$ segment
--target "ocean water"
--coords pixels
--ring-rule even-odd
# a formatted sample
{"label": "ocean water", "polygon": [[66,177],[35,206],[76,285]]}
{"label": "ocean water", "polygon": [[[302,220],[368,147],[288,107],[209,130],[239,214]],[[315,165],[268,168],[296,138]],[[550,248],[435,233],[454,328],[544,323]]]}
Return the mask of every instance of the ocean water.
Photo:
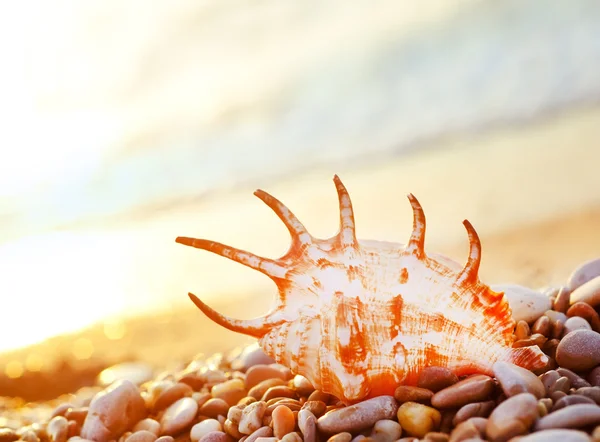
{"label": "ocean water", "polygon": [[[174,293],[185,293],[191,283],[182,276],[201,261],[190,262],[190,268],[169,270],[170,278],[160,278],[169,262],[151,260],[159,233],[171,238],[178,221],[165,226],[152,218],[238,187],[290,182],[299,174],[331,165],[366,164],[425,150],[444,136],[457,138],[498,128],[526,125],[572,109],[597,106],[600,99],[600,3],[594,0],[554,1],[523,1],[427,0],[414,7],[397,1],[367,2],[316,1],[298,2],[260,1],[251,4],[237,0],[210,2],[182,0],[151,7],[142,1],[28,1],[14,6],[15,14],[2,14],[0,36],[13,69],[2,72],[0,109],[7,118],[0,139],[0,267],[6,272],[0,279],[0,290],[9,319],[0,322],[0,349],[23,345],[127,311],[145,311],[169,303]],[[220,286],[209,278],[194,283],[205,292],[218,292]],[[203,227],[218,227],[219,220],[206,215]],[[23,312],[36,327],[22,328]],[[227,275],[227,267],[214,267],[214,274]],[[227,289],[246,287],[242,281]]]}

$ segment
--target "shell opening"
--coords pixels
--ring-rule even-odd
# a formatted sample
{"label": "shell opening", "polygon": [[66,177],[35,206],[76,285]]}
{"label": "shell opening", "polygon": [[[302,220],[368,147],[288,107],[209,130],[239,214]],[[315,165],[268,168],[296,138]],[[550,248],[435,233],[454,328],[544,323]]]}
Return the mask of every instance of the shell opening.
{"label": "shell opening", "polygon": [[418,258],[421,259],[425,257],[425,252],[424,247],[425,243],[426,221],[425,215],[421,205],[417,199],[413,194],[409,194],[408,197],[413,210],[413,230],[406,248],[407,251],[413,254]]}

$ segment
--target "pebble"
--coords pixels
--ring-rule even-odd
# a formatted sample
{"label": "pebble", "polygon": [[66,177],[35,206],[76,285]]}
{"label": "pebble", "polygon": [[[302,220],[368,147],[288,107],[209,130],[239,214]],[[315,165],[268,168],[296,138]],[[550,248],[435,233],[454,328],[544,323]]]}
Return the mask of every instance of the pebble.
{"label": "pebble", "polygon": [[51,442],[65,442],[68,437],[68,421],[65,417],[61,416],[56,416],[50,420],[50,421],[47,425],[46,432],[49,437]]}
{"label": "pebble", "polygon": [[184,397],[188,397],[192,395],[193,391],[189,385],[182,383],[174,383],[174,384],[161,391],[156,398],[153,405],[152,409],[153,413],[157,413],[161,411],[169,406],[178,400]]}
{"label": "pebble", "polygon": [[255,431],[251,434],[249,435],[245,441],[246,442],[254,442],[259,438],[265,438],[272,437],[273,433],[272,427],[264,426]]}
{"label": "pebble", "polygon": [[590,372],[587,377],[587,381],[593,386],[600,386],[600,364],[599,366],[590,371]]}
{"label": "pebble", "polygon": [[578,316],[574,316],[567,319],[564,324],[564,334],[566,335],[572,331],[582,329],[591,330],[591,327],[588,321]]}
{"label": "pebble", "polygon": [[207,417],[216,418],[220,415],[225,416],[227,415],[229,409],[229,405],[223,400],[219,398],[211,398],[202,405],[199,410],[199,414]]}
{"label": "pebble", "polygon": [[149,431],[145,430],[142,430],[135,432],[128,436],[125,440],[125,442],[153,442],[157,439],[157,435]]}
{"label": "pebble", "polygon": [[291,432],[286,434],[283,438],[281,438],[280,442],[303,442],[303,440],[301,436],[296,432]]}
{"label": "pebble", "polygon": [[211,390],[212,397],[224,400],[229,406],[233,406],[237,404],[237,402],[247,395],[247,391],[245,388],[244,382],[240,379],[233,379],[214,385]]}
{"label": "pebble", "polygon": [[[311,415],[307,415],[304,421],[302,426],[300,426],[300,419],[299,422],[299,427],[304,437],[304,442],[316,442],[317,438],[317,419]],[[299,415],[300,418],[300,412]]]}
{"label": "pebble", "polygon": [[567,286],[571,292],[572,291],[591,280],[599,276],[600,276],[600,258],[596,258],[598,259],[593,259],[582,264],[574,270],[568,279]]}
{"label": "pebble", "polygon": [[274,378],[278,378],[283,380],[287,379],[285,375],[277,366],[261,364],[257,364],[249,368],[246,374],[244,381],[246,389],[250,389],[259,383],[265,380]]}
{"label": "pebble", "polygon": [[419,387],[409,386],[398,386],[394,392],[394,396],[398,403],[411,402],[415,402],[426,403],[430,401],[434,393],[431,390]]}
{"label": "pebble", "polygon": [[417,383],[418,387],[433,391],[434,393],[458,382],[458,378],[450,369],[443,367],[432,366],[425,368],[420,372]]}
{"label": "pebble", "polygon": [[414,402],[406,402],[399,407],[397,413],[398,422],[399,422],[401,426],[409,435],[421,438],[430,432],[438,429],[441,423],[441,413],[437,410],[428,406]]}
{"label": "pebble", "polygon": [[493,364],[493,371],[494,375],[500,384],[505,395],[510,397],[520,393],[527,392],[535,395],[538,399],[545,396],[545,388],[541,380],[534,374],[530,371],[511,363],[500,361]]}
{"label": "pebble", "polygon": [[504,293],[511,309],[513,318],[517,322],[522,319],[528,323],[533,323],[546,311],[551,309],[552,301],[545,295],[537,291],[520,285],[512,284],[491,285],[492,290]]}
{"label": "pebble", "polygon": [[175,439],[171,436],[161,436],[154,442],[174,442]]}
{"label": "pebble", "polygon": [[190,433],[190,439],[195,442],[199,441],[203,437],[207,434],[211,432],[218,431],[223,431],[222,425],[218,420],[214,419],[207,419],[196,424],[191,428]]}
{"label": "pebble", "polygon": [[473,375],[434,394],[431,400],[431,404],[437,408],[457,408],[472,402],[479,402],[483,401],[489,397],[493,391],[495,386],[493,379],[485,375]]}
{"label": "pebble", "polygon": [[127,380],[138,386],[153,379],[154,372],[151,366],[142,362],[124,362],[112,366],[105,369],[99,374],[97,379],[99,384],[104,387],[106,387],[118,381]]}
{"label": "pebble", "polygon": [[571,381],[571,387],[575,388],[588,387],[592,386],[586,380],[574,372],[570,370],[563,367],[561,367],[556,370],[559,375],[566,377]]}
{"label": "pebble", "polygon": [[590,439],[586,432],[566,429],[552,429],[537,432],[530,434],[518,439],[518,442],[590,442]]}
{"label": "pebble", "polygon": [[263,381],[259,383],[253,387],[248,391],[248,396],[255,398],[256,400],[260,400],[269,389],[276,386],[285,386],[286,382],[279,378],[268,379]]}
{"label": "pebble", "polygon": [[313,385],[305,377],[300,375],[296,375],[293,379],[293,387],[296,391],[299,396],[307,396],[311,394],[315,389]]}
{"label": "pebble", "polygon": [[586,396],[582,395],[570,395],[561,398],[554,403],[551,410],[554,411],[564,408],[571,405],[580,404],[595,404],[594,400]]}
{"label": "pebble", "polygon": [[567,316],[572,317],[577,316],[581,317],[587,321],[590,325],[592,330],[600,333],[600,316],[596,310],[592,306],[585,302],[577,302],[569,308],[567,312]]}
{"label": "pebble", "polygon": [[12,442],[20,439],[19,438],[19,437],[12,428],[0,428],[0,442]]}
{"label": "pebble", "polygon": [[545,336],[549,336],[551,332],[552,328],[552,323],[549,317],[545,315],[542,315],[536,320],[531,329],[532,333],[541,334]]}
{"label": "pebble", "polygon": [[460,442],[474,438],[481,438],[481,432],[474,423],[471,419],[469,419],[457,425],[452,431],[450,435],[449,442]]}
{"label": "pebble", "polygon": [[371,432],[370,437],[374,439],[378,442],[390,442],[395,441],[401,437],[402,433],[402,429],[401,425],[397,422],[393,420],[387,419],[383,419],[377,422],[376,422]]}
{"label": "pebble", "polygon": [[200,442],[231,442],[231,440],[229,436],[225,433],[221,431],[213,431],[204,435],[199,441]]}
{"label": "pebble", "polygon": [[262,401],[257,401],[245,407],[242,411],[242,413],[238,428],[241,433],[250,435],[258,429],[261,428],[264,414],[267,407],[266,403]]}
{"label": "pebble", "polygon": [[318,419],[317,424],[319,430],[324,433],[331,434],[347,431],[353,433],[371,427],[378,421],[382,419],[393,419],[396,415],[398,408],[396,401],[392,396],[381,396],[366,400],[350,406],[329,411]]}
{"label": "pebble", "polygon": [[588,281],[572,291],[570,298],[571,305],[577,302],[584,302],[592,306],[592,307],[596,307],[600,305],[600,276],[596,276],[596,277]]}
{"label": "pebble", "polygon": [[81,437],[99,442],[106,442],[115,439],[142,419],[146,417],[147,413],[145,402],[138,389],[131,381],[123,380],[115,383],[95,395],[92,400],[81,431]]}
{"label": "pebble", "polygon": [[572,394],[578,395],[582,395],[588,397],[593,400],[596,404],[600,405],[600,387],[583,387],[578,389]]}
{"label": "pebble", "polygon": [[272,424],[274,436],[280,439],[287,434],[293,431],[295,427],[295,418],[293,412],[287,407],[283,405],[280,405],[273,410],[272,415]]}
{"label": "pebble", "polygon": [[198,411],[198,404],[194,399],[187,397],[178,400],[166,409],[160,420],[161,427],[160,434],[173,436],[189,427],[192,423]]}
{"label": "pebble", "polygon": [[557,295],[553,304],[553,309],[558,312],[565,313],[567,310],[570,303],[570,290],[566,287],[562,287],[559,291]]}
{"label": "pebble", "polygon": [[269,356],[265,354],[261,347],[257,344],[253,344],[245,348],[241,356],[241,365],[240,370],[245,372],[251,367],[255,365],[262,364],[268,365],[269,364],[275,363],[275,360]]}
{"label": "pebble", "polygon": [[349,442],[352,440],[352,436],[350,433],[346,432],[342,432],[332,436],[326,441],[329,442]]}
{"label": "pebble", "polygon": [[478,402],[467,404],[461,407],[456,413],[453,418],[452,422],[455,426],[466,420],[470,419],[474,417],[487,417],[495,407],[496,403],[493,401],[487,401],[485,402]]}
{"label": "pebble", "polygon": [[503,442],[507,441],[513,437],[527,433],[538,417],[537,399],[532,393],[521,393],[507,399],[496,407],[492,412],[487,422],[486,431],[487,437],[493,442]]}
{"label": "pebble", "polygon": [[159,422],[155,420],[150,418],[147,418],[140,421],[133,427],[133,432],[137,431],[146,430],[152,432],[157,435],[159,435],[160,431],[160,424]]}
{"label": "pebble", "polygon": [[326,412],[327,405],[324,402],[320,401],[307,401],[302,405],[302,409],[306,409],[312,412],[316,417],[320,417],[322,415]]}
{"label": "pebble", "polygon": [[600,424],[600,409],[597,405],[585,404],[577,404],[557,410],[538,420],[535,426],[535,430],[543,430],[555,428],[578,428],[590,425],[596,425]]}
{"label": "pebble", "polygon": [[600,333],[585,329],[581,330],[576,330],[564,336],[556,350],[556,362],[562,367],[577,371],[586,371],[600,364]]}

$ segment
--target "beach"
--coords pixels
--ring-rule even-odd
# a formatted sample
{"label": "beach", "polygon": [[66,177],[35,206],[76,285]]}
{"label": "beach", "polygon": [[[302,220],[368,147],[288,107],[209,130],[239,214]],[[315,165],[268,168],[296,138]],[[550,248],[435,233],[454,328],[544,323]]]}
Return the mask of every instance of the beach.
{"label": "beach", "polygon": [[[406,242],[412,226],[410,206],[404,196],[409,192],[416,194],[424,207],[428,223],[426,250],[441,252],[458,262],[465,262],[469,245],[461,221],[467,217],[479,232],[483,247],[481,279],[487,283],[518,283],[535,289],[564,284],[572,270],[584,261],[598,257],[600,249],[600,189],[596,183],[600,133],[600,111],[593,109],[569,113],[537,124],[479,135],[469,140],[446,144],[393,160],[353,166],[337,170],[327,168],[291,178],[267,190],[287,204],[315,236],[328,237],[337,231],[337,202],[331,178],[337,172],[346,183],[354,204],[359,238]],[[274,214],[250,193],[254,189],[243,189],[238,192],[217,196],[212,200],[159,213],[152,221],[129,220],[126,231],[137,231],[136,241],[126,243],[137,259],[127,264],[128,286],[138,287],[136,295],[120,302],[133,305],[130,310],[107,321],[25,348],[7,351],[0,356],[0,366],[16,361],[25,369],[34,354],[45,363],[42,372],[65,359],[79,368],[98,363],[98,368],[125,360],[142,360],[158,368],[176,365],[200,353],[208,355],[250,343],[254,340],[228,331],[207,320],[189,301],[186,294],[192,291],[223,314],[246,319],[264,314],[269,308],[277,289],[261,274],[209,253],[174,244],[177,235],[207,237],[272,258],[284,253],[289,244],[288,233]],[[83,290],[80,310],[103,303],[102,298],[87,297]],[[147,301],[146,310],[136,311],[135,306]]]}

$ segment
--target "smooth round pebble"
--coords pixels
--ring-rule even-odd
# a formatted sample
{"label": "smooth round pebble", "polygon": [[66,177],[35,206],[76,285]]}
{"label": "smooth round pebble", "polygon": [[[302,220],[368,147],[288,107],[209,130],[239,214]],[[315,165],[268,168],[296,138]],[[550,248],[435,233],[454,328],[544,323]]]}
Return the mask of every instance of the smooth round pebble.
{"label": "smooth round pebble", "polygon": [[107,442],[116,439],[127,430],[132,427],[139,421],[147,416],[146,404],[137,387],[130,381],[124,380],[116,382],[107,388],[97,393],[90,402],[88,411],[81,432],[81,437],[98,442]]}
{"label": "smooth round pebble", "polygon": [[159,422],[155,420],[150,418],[147,418],[140,421],[134,426],[133,430],[134,432],[138,431],[145,430],[152,432],[157,435],[159,435],[160,431],[160,424]]}
{"label": "smooth round pebble", "polygon": [[214,398],[218,398],[223,400],[230,406],[236,405],[238,401],[247,395],[247,391],[245,388],[244,382],[240,379],[233,379],[214,385],[211,390],[211,393]]}
{"label": "smooth round pebble", "polygon": [[392,396],[381,396],[369,399],[350,406],[333,410],[326,413],[317,420],[318,429],[323,433],[334,434],[345,431],[353,433],[373,426],[378,421],[384,419],[393,419],[396,415],[398,408],[396,401]]}
{"label": "smooth round pebble", "polygon": [[457,383],[435,393],[431,400],[431,404],[437,408],[457,408],[472,402],[480,402],[485,400],[490,396],[494,389],[495,385],[493,379],[485,375],[473,375]]}
{"label": "smooth round pebble", "polygon": [[272,415],[272,424],[274,436],[280,439],[287,434],[293,431],[295,427],[295,418],[293,412],[289,408],[284,405],[279,405],[273,410]]}
{"label": "smooth round pebble", "polygon": [[397,422],[393,420],[389,419],[384,419],[377,422],[372,429],[370,437],[374,439],[379,442],[384,442],[395,441],[401,437],[402,433],[402,429],[401,425]]}
{"label": "smooth round pebble", "polygon": [[220,415],[226,416],[229,409],[229,405],[223,400],[219,398],[212,398],[208,400],[200,407],[199,414],[212,418],[216,418]]}
{"label": "smooth round pebble", "polygon": [[225,433],[221,431],[213,431],[211,432],[206,434],[198,441],[203,442],[229,442],[231,441],[230,436],[229,436]]}
{"label": "smooth round pebble", "polygon": [[268,379],[277,378],[284,380],[286,379],[285,375],[282,370],[275,366],[262,364],[258,364],[249,368],[247,372],[244,381],[246,389],[249,389],[261,382]]}
{"label": "smooth round pebble", "polygon": [[62,416],[57,416],[52,418],[47,425],[46,431],[49,437],[51,442],[65,442],[68,437],[68,422],[66,418]]}
{"label": "smooth round pebble", "polygon": [[246,347],[243,351],[241,358],[242,363],[241,366],[241,371],[247,371],[251,367],[255,365],[262,364],[268,365],[269,364],[276,363],[274,359],[266,354],[258,344],[253,344]]}
{"label": "smooth round pebble", "polygon": [[194,425],[193,426],[190,431],[190,439],[195,442],[198,441],[207,434],[211,432],[223,431],[222,425],[218,420],[214,419],[207,419]]}
{"label": "smooth round pebble", "polygon": [[572,291],[570,298],[570,305],[574,304],[577,302],[584,302],[592,306],[592,307],[596,307],[600,305],[600,276],[597,276]]}
{"label": "smooth round pebble", "polygon": [[455,426],[462,422],[463,422],[474,417],[487,417],[495,407],[496,405],[495,401],[491,401],[480,402],[476,402],[464,405],[458,410],[454,416],[452,421]]}
{"label": "smooth round pebble", "polygon": [[591,425],[596,425],[600,424],[600,409],[597,405],[585,404],[575,404],[555,411],[545,416],[538,420],[535,426],[535,430],[543,430],[557,428],[579,428]]}
{"label": "smooth round pebble", "polygon": [[175,439],[171,436],[161,436],[157,438],[155,442],[174,442]]}
{"label": "smooth round pebble", "polygon": [[245,442],[254,442],[259,438],[265,438],[272,437],[273,433],[272,427],[264,426],[258,429],[248,436]]}
{"label": "smooth round pebble", "polygon": [[553,429],[536,432],[518,439],[518,442],[591,442],[588,434],[581,431],[565,429]]}
{"label": "smooth round pebble", "polygon": [[590,372],[587,377],[587,381],[592,385],[590,386],[600,386],[600,364],[599,366],[590,371]]}
{"label": "smooth round pebble", "polygon": [[544,294],[530,288],[515,284],[500,284],[491,286],[492,290],[504,293],[511,309],[513,318],[516,322],[523,320],[528,323],[533,323],[548,310],[550,310],[553,302]]}
{"label": "smooth round pebble", "polygon": [[430,366],[423,369],[418,376],[417,387],[427,389],[433,391],[434,393],[458,382],[458,377],[449,369],[445,367]]}
{"label": "smooth round pebble", "polygon": [[599,276],[600,276],[600,258],[596,258],[588,261],[582,264],[574,270],[571,274],[568,279],[567,286],[570,291],[572,291],[591,280]]}
{"label": "smooth round pebble", "polygon": [[412,386],[406,386],[402,385],[397,387],[394,393],[394,397],[400,404],[406,402],[421,402],[419,403],[429,402],[434,393],[430,390],[423,388]]}
{"label": "smooth round pebble", "polygon": [[428,406],[414,402],[406,402],[399,407],[397,413],[397,417],[401,427],[410,435],[421,438],[431,431],[436,431],[439,427],[441,423],[441,413],[437,410]]}
{"label": "smooth round pebble", "polygon": [[591,330],[591,326],[588,321],[581,317],[577,316],[574,316],[567,319],[564,324],[564,333],[565,335],[575,330],[584,329]]}
{"label": "smooth round pebble", "polygon": [[351,434],[347,432],[341,432],[330,437],[327,441],[328,442],[349,442],[353,439]]}
{"label": "smooth round pebble", "polygon": [[125,442],[153,442],[157,439],[157,435],[149,431],[145,430],[142,430],[135,432],[128,436],[125,440]]}
{"label": "smooth round pebble", "polygon": [[198,410],[198,404],[194,399],[187,397],[178,400],[166,409],[160,420],[161,427],[160,434],[163,435],[175,435],[182,431],[191,425],[195,417]]}
{"label": "smooth round pebble", "polygon": [[591,330],[580,329],[582,330],[576,330],[564,336],[558,345],[556,351],[556,362],[562,367],[576,371],[586,371],[600,364],[600,334]]}
{"label": "smooth round pebble", "polygon": [[516,436],[522,435],[528,432],[530,428],[538,417],[537,399],[532,393],[521,393],[507,399],[496,407],[492,412],[487,421],[486,432],[488,438],[493,442],[504,442]]}
{"label": "smooth round pebble", "polygon": [[152,409],[155,414],[162,410],[166,408],[178,400],[184,397],[188,397],[192,395],[193,391],[189,385],[182,383],[177,382],[166,388],[159,393],[154,402]]}
{"label": "smooth round pebble", "polygon": [[541,380],[534,374],[531,371],[510,363],[500,361],[493,364],[493,371],[494,375],[499,382],[506,396],[510,397],[520,393],[527,392],[535,395],[538,399],[545,396],[545,389]]}

